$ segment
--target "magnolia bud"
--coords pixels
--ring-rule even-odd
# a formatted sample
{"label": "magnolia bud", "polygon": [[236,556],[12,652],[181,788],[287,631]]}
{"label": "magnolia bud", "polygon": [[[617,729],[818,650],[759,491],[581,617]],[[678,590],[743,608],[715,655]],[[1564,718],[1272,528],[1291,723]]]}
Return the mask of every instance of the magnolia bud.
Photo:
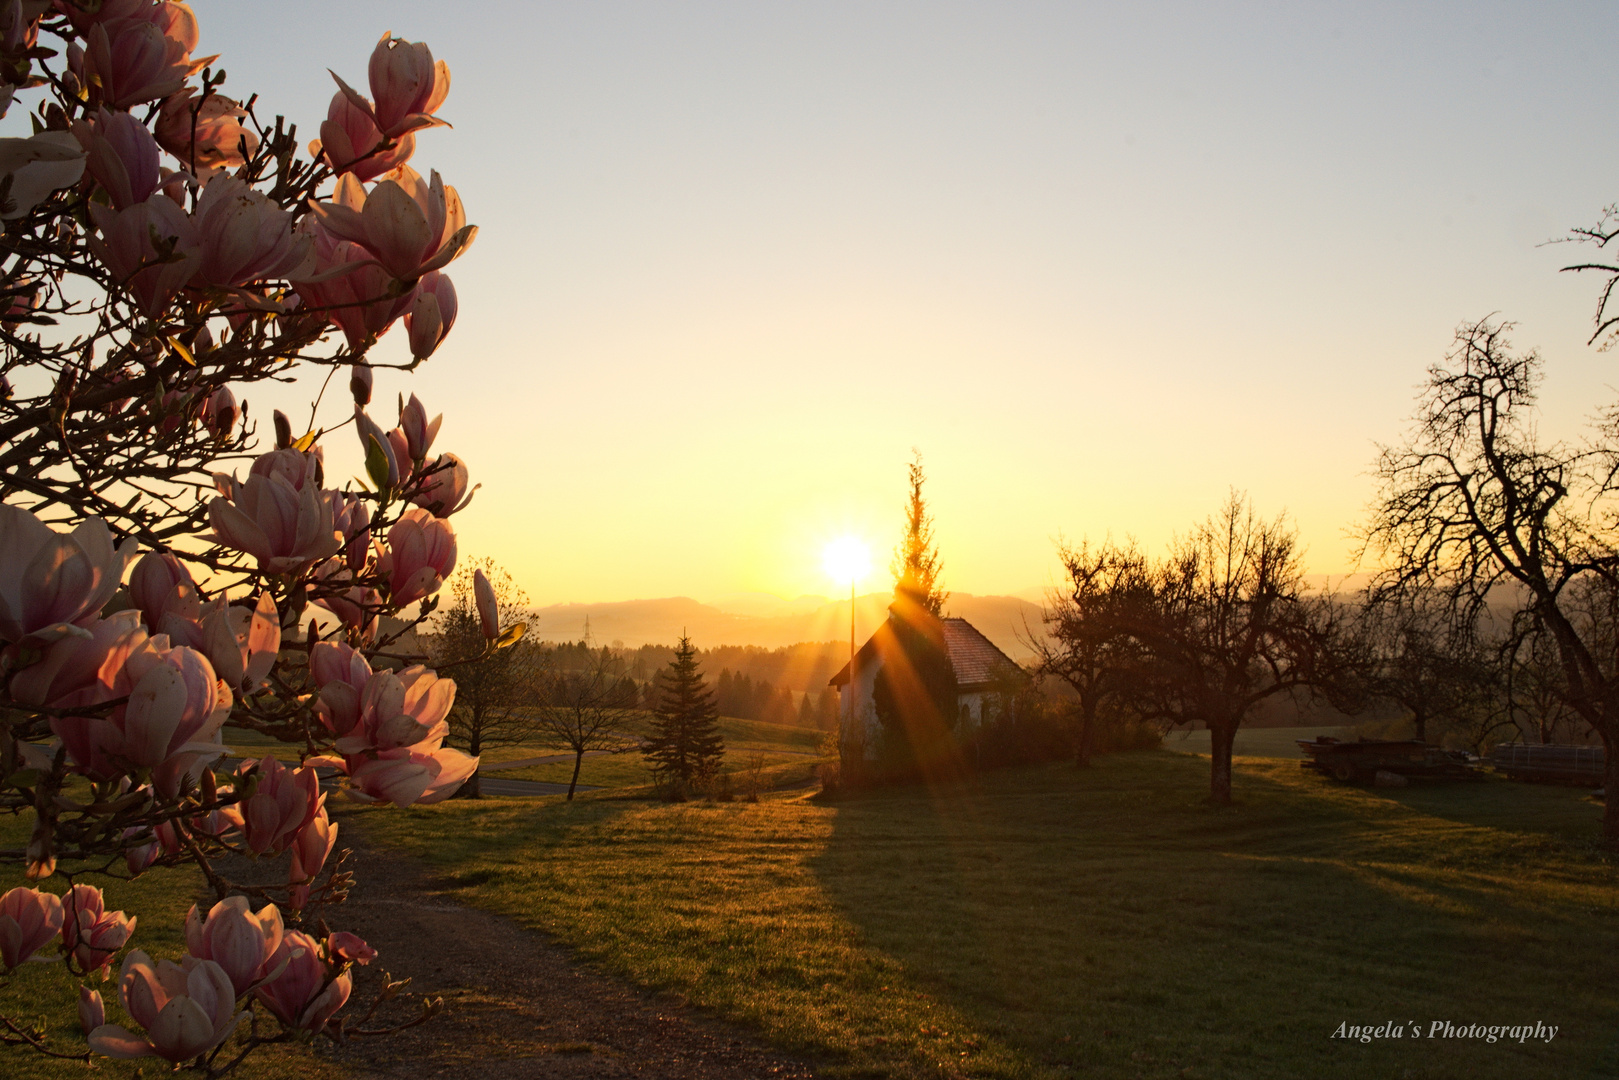
{"label": "magnolia bud", "polygon": [[273,421],[276,438],[276,449],[284,449],[290,447],[294,441],[291,432],[290,420],[279,410],[275,410],[273,414]]}
{"label": "magnolia bud", "polygon": [[93,990],[86,986],[81,986],[78,1009],[81,1026],[87,1036],[105,1023],[105,1009],[102,997],[98,991]]}
{"label": "magnolia bud", "polygon": [[373,379],[373,372],[368,365],[356,364],[351,366],[351,372],[349,386],[355,403],[362,406],[370,403],[372,395]]}

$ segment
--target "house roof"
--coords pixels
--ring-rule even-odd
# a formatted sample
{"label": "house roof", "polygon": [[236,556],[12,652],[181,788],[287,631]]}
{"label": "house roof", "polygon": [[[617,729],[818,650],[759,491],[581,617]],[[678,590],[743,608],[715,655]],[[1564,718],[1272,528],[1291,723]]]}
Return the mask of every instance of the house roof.
{"label": "house roof", "polygon": [[[960,690],[970,691],[987,687],[1006,675],[1025,675],[1020,667],[978,630],[963,618],[949,617],[940,620],[946,649]],[[858,651],[856,661],[865,664],[884,649],[893,632],[886,620]],[[849,680],[849,665],[845,664],[829,682],[830,686],[844,686]]]}
{"label": "house roof", "polygon": [[944,618],[942,622],[947,651],[960,689],[969,689],[990,684],[1012,672],[1022,673],[1021,668],[979,631],[963,618]]}

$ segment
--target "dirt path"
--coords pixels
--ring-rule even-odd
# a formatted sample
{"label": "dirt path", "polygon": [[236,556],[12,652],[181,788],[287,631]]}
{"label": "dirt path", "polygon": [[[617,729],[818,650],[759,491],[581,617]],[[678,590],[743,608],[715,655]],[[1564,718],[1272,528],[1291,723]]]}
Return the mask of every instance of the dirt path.
{"label": "dirt path", "polygon": [[[646,1077],[700,1080],[814,1077],[813,1066],[770,1048],[746,1032],[578,964],[569,951],[503,917],[460,905],[435,889],[416,861],[366,847],[353,829],[343,829],[343,844],[354,849],[352,865],[358,883],[345,906],[331,913],[334,927],[355,931],[381,952],[373,967],[385,968],[395,979],[410,976],[412,994],[444,997],[446,1012],[423,1025],[390,1037],[354,1040],[331,1053],[361,1077],[418,1080],[429,1078],[597,1078]],[[369,1006],[380,972],[360,967],[353,1002]],[[415,1004],[392,1019],[415,1016]]]}

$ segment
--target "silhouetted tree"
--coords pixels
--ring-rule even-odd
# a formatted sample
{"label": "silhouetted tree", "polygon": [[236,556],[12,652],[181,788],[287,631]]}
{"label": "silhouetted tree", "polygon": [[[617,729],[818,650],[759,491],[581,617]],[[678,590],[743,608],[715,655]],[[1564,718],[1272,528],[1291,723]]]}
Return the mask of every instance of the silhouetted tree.
{"label": "silhouetted tree", "polygon": [[[1442,365],[1433,366],[1407,441],[1383,450],[1377,467],[1382,487],[1365,540],[1388,566],[1375,585],[1378,594],[1393,597],[1431,591],[1462,618],[1487,610],[1494,599],[1518,598],[1521,618],[1537,620],[1555,644],[1562,673],[1561,700],[1600,735],[1606,750],[1606,789],[1619,792],[1619,659],[1611,645],[1615,634],[1600,605],[1581,604],[1582,589],[1610,588],[1619,575],[1619,556],[1611,530],[1619,448],[1614,442],[1612,419],[1596,446],[1542,445],[1536,433],[1534,406],[1542,362],[1533,352],[1514,356],[1506,336],[1508,325],[1485,321],[1458,330],[1456,347]],[[1619,845],[1619,798],[1609,798],[1604,811],[1604,836],[1610,845]]]}
{"label": "silhouetted tree", "polygon": [[[495,592],[500,628],[505,630],[523,621],[527,598],[508,573],[488,558],[466,560],[451,580],[451,604],[439,615],[439,632],[431,652],[436,668],[455,680],[456,698],[449,719],[448,743],[477,756],[489,750],[523,744],[534,736],[535,726],[532,709],[538,700],[545,663],[536,646],[524,640],[495,652],[488,650],[473,596],[473,574],[483,568]],[[470,777],[457,794],[473,798],[479,798],[481,769]]]}
{"label": "silhouetted tree", "polygon": [[1177,723],[1204,722],[1211,736],[1211,802],[1230,803],[1232,746],[1239,726],[1263,700],[1313,686],[1327,675],[1333,639],[1341,634],[1341,609],[1324,599],[1314,602],[1306,600],[1296,533],[1281,517],[1269,522],[1256,517],[1244,496],[1233,492],[1224,509],[1176,543],[1167,558],[1152,571],[1150,602],[1131,615],[1129,629],[1148,654],[1147,684],[1156,698],[1156,711]]}
{"label": "silhouetted tree", "polygon": [[624,676],[624,660],[611,648],[590,649],[588,665],[572,670],[553,669],[547,673],[542,701],[534,719],[538,731],[568,749],[575,757],[567,795],[569,802],[574,798],[584,756],[593,753],[621,753],[640,748],[641,740],[632,730],[639,720],[638,693],[633,681]]}
{"label": "silhouetted tree", "polygon": [[680,638],[673,661],[658,676],[658,699],[652,711],[652,732],[643,745],[643,755],[655,774],[662,780],[676,780],[683,784],[702,783],[714,775],[724,755],[723,738],[718,729],[712,693],[703,678],[689,636]]}
{"label": "silhouetted tree", "polygon": [[1152,588],[1147,561],[1134,546],[1121,547],[1108,543],[1099,548],[1058,546],[1066,580],[1053,593],[1043,616],[1047,635],[1033,641],[1039,673],[1062,679],[1074,692],[1074,748],[1077,764],[1090,765],[1099,726],[1109,715],[1129,711],[1118,706],[1131,696],[1145,678],[1141,645],[1129,631],[1133,621],[1140,621],[1140,607],[1151,604]]}

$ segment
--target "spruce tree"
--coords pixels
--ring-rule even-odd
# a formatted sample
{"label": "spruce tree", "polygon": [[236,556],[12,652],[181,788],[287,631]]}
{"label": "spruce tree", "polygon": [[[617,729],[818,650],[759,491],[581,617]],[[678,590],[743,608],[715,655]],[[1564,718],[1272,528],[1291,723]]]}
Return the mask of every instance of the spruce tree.
{"label": "spruce tree", "polygon": [[683,784],[706,781],[717,772],[724,753],[723,738],[718,729],[713,693],[708,688],[699,668],[694,647],[688,637],[682,636],[675,657],[660,674],[658,699],[652,711],[652,733],[643,746],[643,756],[661,781],[677,780]]}

